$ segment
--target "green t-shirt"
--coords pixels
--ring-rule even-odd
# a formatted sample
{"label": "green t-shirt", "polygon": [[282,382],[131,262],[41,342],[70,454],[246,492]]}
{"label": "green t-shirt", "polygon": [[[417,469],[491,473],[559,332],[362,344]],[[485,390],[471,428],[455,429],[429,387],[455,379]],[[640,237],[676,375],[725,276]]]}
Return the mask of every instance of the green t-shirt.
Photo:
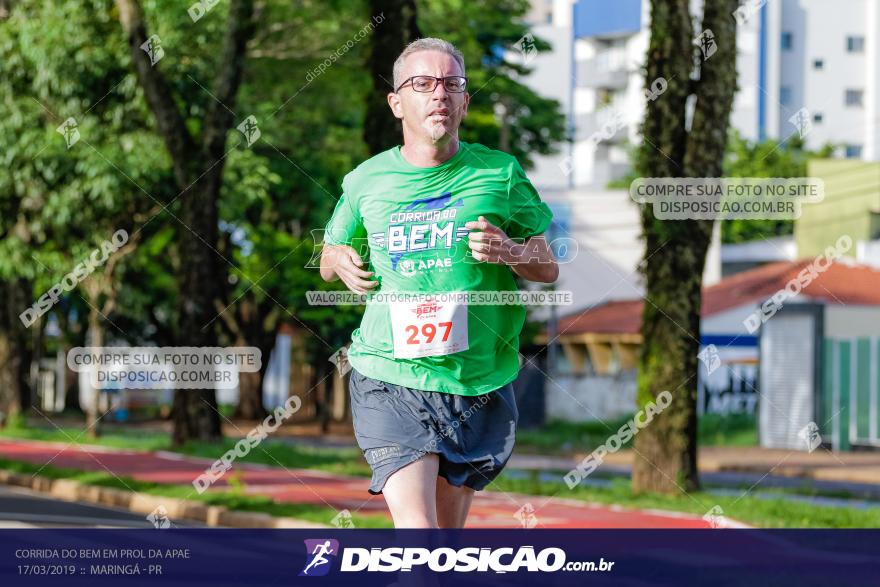
{"label": "green t-shirt", "polygon": [[[553,218],[514,156],[476,144],[461,143],[455,155],[441,165],[426,168],[414,166],[402,158],[399,145],[367,160],[343,178],[343,193],[325,230],[325,244],[353,246],[364,259],[369,251],[369,270],[380,283],[371,292],[428,292],[518,291],[510,266],[474,260],[469,250],[466,223],[483,216],[517,242],[544,232]],[[466,350],[435,356],[395,359],[391,311],[388,303],[368,303],[360,327],[354,331],[348,355],[351,365],[366,376],[385,382],[423,390],[475,396],[497,389],[515,379],[519,370],[519,337],[527,313],[522,305],[497,305],[467,304],[466,313]]]}

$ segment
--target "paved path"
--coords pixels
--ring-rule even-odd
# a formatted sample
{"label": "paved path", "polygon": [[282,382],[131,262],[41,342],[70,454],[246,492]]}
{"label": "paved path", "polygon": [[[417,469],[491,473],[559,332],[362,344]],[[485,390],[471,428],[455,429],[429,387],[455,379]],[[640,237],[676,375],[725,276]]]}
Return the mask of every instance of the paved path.
{"label": "paved path", "polygon": [[[20,487],[0,487],[0,529],[19,528],[154,528],[153,524],[147,520],[146,515],[110,506],[79,503],[61,500],[41,493]],[[172,522],[172,527],[201,527],[204,525],[190,520]]]}
{"label": "paved path", "polygon": [[[765,477],[779,479],[779,485],[786,485],[783,479],[848,484],[857,484],[851,492],[860,493],[858,485],[868,488],[873,485],[880,488],[880,451],[846,452],[834,452],[822,447],[811,453],[804,450],[771,449],[754,446],[733,446],[729,447],[709,446],[698,448],[698,461],[701,478],[725,484],[725,479],[733,479],[736,473],[760,479]],[[508,464],[508,468],[531,470],[568,470],[585,457],[586,453],[575,452],[569,456],[554,456],[532,455],[516,451]],[[358,448],[351,433],[338,429],[335,434],[318,435],[304,427],[296,430],[297,436],[285,436],[278,434],[275,438],[299,446],[338,448]],[[628,476],[635,458],[633,450],[624,449],[605,456],[602,471],[622,471]],[[231,427],[226,433],[232,438],[241,432]],[[798,485],[795,480],[787,485]]]}
{"label": "paved path", "polygon": [[[534,520],[537,528],[706,528],[710,525],[700,517],[672,512],[629,510],[614,506],[590,504],[561,497],[533,496],[481,490],[475,497],[467,527],[519,528],[524,515],[527,520]],[[1,439],[0,444],[0,457],[40,464],[94,471],[106,471],[119,476],[154,482],[188,485],[211,464],[209,460],[163,452],[154,453],[57,443]],[[290,469],[257,465],[236,465],[249,493],[267,495],[279,502],[316,504],[352,512],[389,514],[382,496],[372,496],[367,491],[368,479],[343,476],[306,469]],[[216,486],[224,486],[226,479],[217,482]]]}
{"label": "paved path", "polygon": [[[817,476],[803,470],[802,465],[794,465],[790,470],[781,465],[774,470],[767,455],[760,455],[766,458],[762,461],[759,457],[748,463],[743,459],[727,458],[700,464],[700,481],[704,488],[747,488],[761,490],[772,488],[798,488],[808,486],[813,489],[830,493],[843,492],[851,494],[854,498],[878,501],[880,497],[880,481],[858,481],[878,477],[870,477],[873,466],[850,462],[835,469],[823,464],[813,470],[827,471],[825,475]],[[576,466],[580,459],[566,457],[527,455],[513,455],[505,469],[511,472],[538,472],[542,477],[559,479],[562,471],[566,471]],[[610,477],[630,478],[632,471],[631,458],[612,455],[611,463],[605,462],[592,480],[606,479]],[[836,471],[836,475],[829,474],[830,469]],[[783,455],[779,460],[784,461],[787,455]],[[799,476],[795,471],[803,471]]]}

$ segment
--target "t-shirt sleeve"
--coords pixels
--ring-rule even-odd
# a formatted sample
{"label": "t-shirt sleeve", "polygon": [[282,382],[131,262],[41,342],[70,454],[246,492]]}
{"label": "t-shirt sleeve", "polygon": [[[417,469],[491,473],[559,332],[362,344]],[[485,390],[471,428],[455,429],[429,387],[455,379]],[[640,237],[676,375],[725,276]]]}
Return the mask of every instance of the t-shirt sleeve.
{"label": "t-shirt sleeve", "polygon": [[540,196],[518,162],[514,160],[512,165],[509,186],[509,213],[504,228],[507,235],[512,238],[525,239],[545,232],[553,218],[552,212],[547,204],[541,201]]}
{"label": "t-shirt sleeve", "polygon": [[325,228],[324,243],[331,245],[352,245],[354,240],[365,236],[366,232],[354,196],[350,190],[349,175],[343,181],[343,194],[339,199],[332,215]]}

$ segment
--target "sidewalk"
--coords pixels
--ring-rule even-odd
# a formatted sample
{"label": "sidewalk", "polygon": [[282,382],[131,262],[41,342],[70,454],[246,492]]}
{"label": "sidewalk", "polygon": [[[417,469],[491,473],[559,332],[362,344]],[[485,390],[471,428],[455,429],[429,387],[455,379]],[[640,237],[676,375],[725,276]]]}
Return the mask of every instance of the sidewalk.
{"label": "sidewalk", "polygon": [[[522,528],[517,512],[521,510],[533,513],[537,522],[536,528],[709,528],[710,524],[699,517],[673,512],[628,510],[615,506],[598,505],[558,497],[534,496],[480,490],[475,496],[467,527]],[[212,463],[208,460],[165,452],[152,453],[59,443],[10,440],[0,440],[0,456],[8,459],[92,471],[106,471],[116,475],[160,483],[188,485]],[[308,469],[289,469],[256,465],[236,465],[249,493],[269,496],[278,502],[315,504],[352,512],[389,514],[382,496],[373,496],[367,492],[369,479],[336,475]],[[222,478],[215,486],[226,485]]]}
{"label": "sidewalk", "polygon": [[[880,485],[880,452],[833,452],[820,448],[811,453],[805,451],[751,447],[704,447],[698,449],[698,462],[700,473],[750,473],[783,477],[796,477],[817,480]],[[568,469],[587,455],[580,454],[572,457],[544,457],[525,455],[519,455],[520,468],[547,468]],[[605,465],[631,468],[636,454],[631,450],[625,449],[604,458]]]}
{"label": "sidewalk", "polygon": [[[738,474],[747,474],[743,478],[770,476],[789,479],[793,485],[799,479],[807,479],[819,482],[847,484],[876,485],[880,497],[880,451],[866,452],[832,452],[821,447],[811,453],[796,450],[770,449],[753,446],[749,447],[702,447],[698,449],[698,464],[701,475],[708,479],[732,479]],[[507,467],[522,470],[567,471],[583,460],[587,453],[576,453],[570,456],[559,455],[555,456],[533,455],[516,450]],[[280,440],[306,446],[335,448],[344,447],[358,448],[351,434],[342,429],[333,434],[320,435],[304,428],[297,431],[297,435],[279,436]],[[605,456],[600,471],[629,475],[636,454],[630,449],[623,449],[616,453]],[[231,429],[227,432],[234,436],[237,430]]]}
{"label": "sidewalk", "polygon": [[[771,449],[753,446],[749,447],[702,447],[698,449],[698,466],[701,474],[722,473],[748,473],[793,478],[804,478],[813,480],[880,485],[880,451],[856,452],[832,452],[821,447],[811,453],[797,450]],[[507,466],[518,469],[553,470],[569,470],[586,457],[588,453],[576,453],[570,456],[555,456],[533,455],[516,451]],[[278,437],[296,444],[318,447],[357,447],[351,435],[337,430],[336,434],[326,435]],[[635,454],[631,449],[623,449],[618,452],[605,456],[603,468],[631,469]],[[229,435],[235,435],[236,430],[230,430]]]}

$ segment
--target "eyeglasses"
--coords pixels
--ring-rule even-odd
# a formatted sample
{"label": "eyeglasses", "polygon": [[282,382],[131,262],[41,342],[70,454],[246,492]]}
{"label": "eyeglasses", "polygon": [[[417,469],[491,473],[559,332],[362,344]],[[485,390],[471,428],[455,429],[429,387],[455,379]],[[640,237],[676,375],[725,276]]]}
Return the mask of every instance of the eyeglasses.
{"label": "eyeglasses", "polygon": [[422,93],[429,93],[435,90],[439,82],[443,82],[446,91],[452,93],[459,93],[464,92],[468,81],[466,77],[458,76],[451,76],[440,78],[422,75],[412,77],[406,80],[397,88],[396,93],[410,82],[414,91]]}

